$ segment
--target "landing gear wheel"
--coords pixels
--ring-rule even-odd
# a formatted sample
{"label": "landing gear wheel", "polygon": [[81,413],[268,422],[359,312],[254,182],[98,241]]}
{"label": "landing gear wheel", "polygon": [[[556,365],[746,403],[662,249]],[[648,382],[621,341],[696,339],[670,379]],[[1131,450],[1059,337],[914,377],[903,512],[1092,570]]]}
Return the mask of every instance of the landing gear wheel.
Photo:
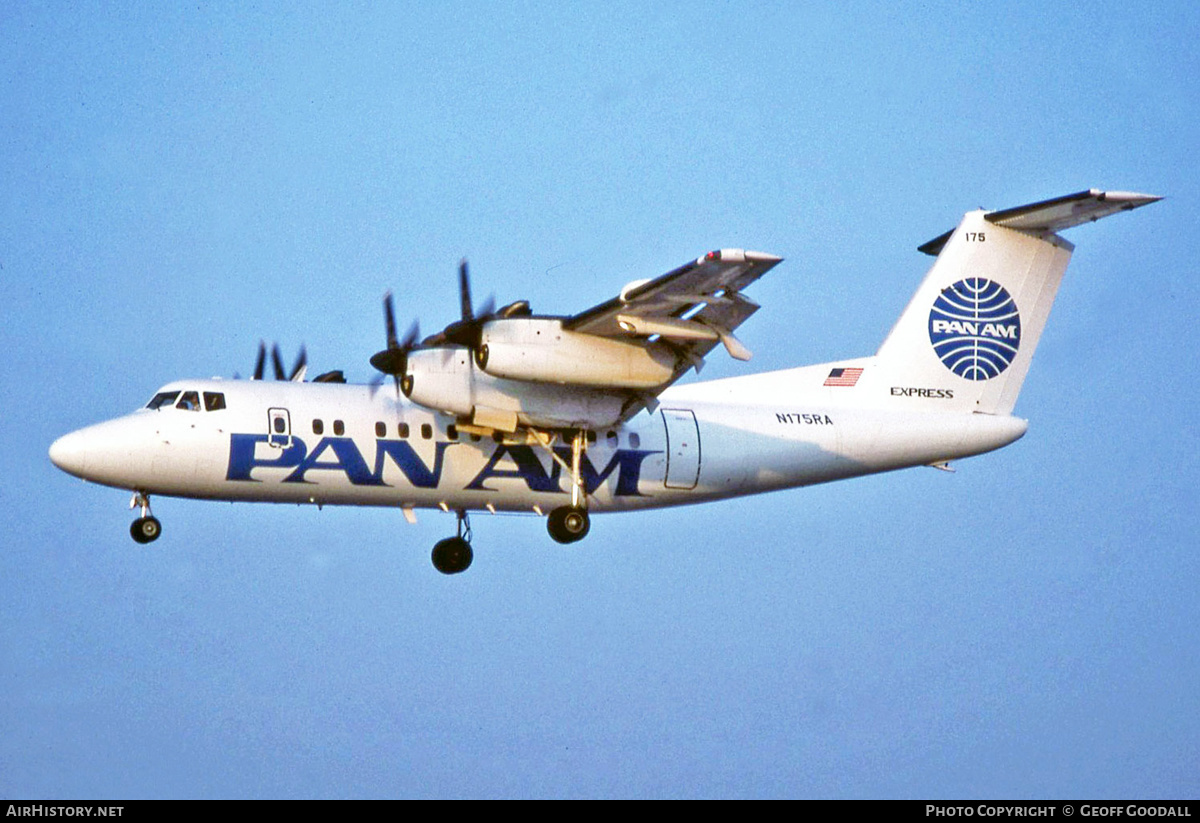
{"label": "landing gear wheel", "polygon": [[449,575],[463,572],[471,565],[473,558],[473,552],[469,543],[461,537],[452,537],[439,541],[434,547],[432,553],[432,563],[439,572]]}
{"label": "landing gear wheel", "polygon": [[557,542],[565,544],[576,542],[584,538],[590,530],[590,519],[586,510],[578,507],[562,506],[550,512],[547,525],[550,536]]}
{"label": "landing gear wheel", "polygon": [[147,516],[136,519],[131,525],[130,531],[133,539],[138,543],[145,544],[152,542],[160,536],[161,532],[161,525],[157,518],[150,516]]}

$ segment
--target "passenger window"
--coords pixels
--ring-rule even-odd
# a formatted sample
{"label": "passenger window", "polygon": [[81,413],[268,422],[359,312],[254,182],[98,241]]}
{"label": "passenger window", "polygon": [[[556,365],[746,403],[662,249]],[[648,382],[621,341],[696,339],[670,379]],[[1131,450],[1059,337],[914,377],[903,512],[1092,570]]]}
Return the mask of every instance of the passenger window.
{"label": "passenger window", "polygon": [[286,433],[287,424],[285,418],[280,416],[274,418],[273,422],[273,426],[275,433],[280,434]]}
{"label": "passenger window", "polygon": [[618,434],[614,431],[608,431],[606,437],[607,445],[614,448],[618,446]]}
{"label": "passenger window", "polygon": [[457,427],[453,424],[449,424],[446,430],[448,438],[453,441],[457,441],[459,437]]}
{"label": "passenger window", "polygon": [[206,392],[203,394],[206,411],[210,412],[226,409],[225,399],[223,393]]}
{"label": "passenger window", "polygon": [[200,411],[200,401],[198,392],[194,391],[188,391],[183,393],[176,405],[176,408],[193,411]]}
{"label": "passenger window", "polygon": [[145,408],[150,409],[159,409],[164,406],[168,406],[173,405],[180,392],[174,391],[172,392],[162,392],[155,395]]}
{"label": "passenger window", "polygon": [[630,433],[629,438],[629,447],[636,449],[640,447],[640,436],[636,433]]}
{"label": "passenger window", "polygon": [[386,437],[386,423],[378,421],[375,424],[375,433],[378,438],[382,438]]}
{"label": "passenger window", "polygon": [[588,431],[586,435],[587,443],[591,445],[595,444],[597,439],[596,431]]}
{"label": "passenger window", "polygon": [[312,424],[312,430],[314,434],[319,435],[323,435],[324,427],[322,419],[313,419]]}
{"label": "passenger window", "polygon": [[410,429],[409,424],[405,423],[398,423],[398,434],[401,439],[407,439],[410,434]]}
{"label": "passenger window", "polygon": [[343,421],[339,420],[335,420],[333,423],[333,431],[336,436],[343,436],[345,429]]}
{"label": "passenger window", "polygon": [[427,423],[421,425],[421,434],[423,439],[432,439],[432,426]]}

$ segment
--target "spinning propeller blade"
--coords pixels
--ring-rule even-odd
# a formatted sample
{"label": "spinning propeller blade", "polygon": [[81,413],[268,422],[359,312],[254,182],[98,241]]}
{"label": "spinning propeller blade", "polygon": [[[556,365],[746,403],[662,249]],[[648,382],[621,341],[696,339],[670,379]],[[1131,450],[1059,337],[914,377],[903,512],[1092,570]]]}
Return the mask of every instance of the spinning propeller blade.
{"label": "spinning propeller blade", "polygon": [[276,380],[281,381],[286,379],[285,373],[280,351],[278,344],[274,344],[271,353],[274,375]]}
{"label": "spinning propeller blade", "polygon": [[262,380],[264,372],[266,352],[265,342],[260,340],[260,345],[258,351],[255,367],[252,378],[254,380]]}
{"label": "spinning propeller blade", "polygon": [[461,319],[465,322],[471,322],[474,318],[470,290],[468,265],[467,260],[464,258],[460,260],[459,271],[460,305],[461,303]]}
{"label": "spinning propeller blade", "polygon": [[303,382],[307,366],[307,359],[306,346],[302,345],[300,351],[291,371],[288,376],[288,381],[299,382]]}
{"label": "spinning propeller blade", "polygon": [[494,309],[494,298],[490,295],[485,301],[481,312],[477,314],[473,310],[470,286],[468,263],[465,258],[460,261],[459,272],[459,279],[461,318],[447,326],[440,335],[443,341],[474,349],[478,347],[484,322],[491,319]]}

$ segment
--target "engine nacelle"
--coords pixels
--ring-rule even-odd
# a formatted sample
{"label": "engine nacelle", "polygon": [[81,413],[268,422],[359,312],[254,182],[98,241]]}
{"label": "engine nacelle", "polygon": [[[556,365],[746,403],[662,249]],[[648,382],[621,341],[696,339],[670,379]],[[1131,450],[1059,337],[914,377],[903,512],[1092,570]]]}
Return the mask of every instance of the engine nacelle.
{"label": "engine nacelle", "polygon": [[646,390],[661,386],[673,377],[676,366],[676,356],[666,345],[656,344],[643,345],[611,338],[573,332],[563,328],[561,318],[505,318],[486,323],[482,330],[480,345],[476,352],[476,363],[490,375],[515,380],[620,389]]}
{"label": "engine nacelle", "polygon": [[469,348],[455,346],[441,346],[433,348],[414,350],[408,354],[407,371],[401,382],[401,387],[405,395],[416,403],[428,408],[453,414],[461,418],[470,417],[474,406],[474,372]]}
{"label": "engine nacelle", "polygon": [[458,420],[511,431],[515,424],[551,429],[576,428],[601,429],[617,425],[628,397],[618,392],[567,386],[555,383],[515,381],[490,375],[476,367],[467,348],[455,346],[442,346],[409,352],[407,371],[400,384],[406,396],[421,406],[454,415]]}

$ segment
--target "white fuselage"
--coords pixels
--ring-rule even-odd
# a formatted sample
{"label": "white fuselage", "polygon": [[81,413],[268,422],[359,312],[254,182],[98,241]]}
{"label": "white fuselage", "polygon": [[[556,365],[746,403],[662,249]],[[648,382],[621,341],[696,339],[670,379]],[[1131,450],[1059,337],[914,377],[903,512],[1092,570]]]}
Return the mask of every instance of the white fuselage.
{"label": "white fuselage", "polygon": [[[183,380],[161,390],[222,394],[224,407],[214,411],[167,406],[142,410],[65,435],[50,449],[53,461],[66,471],[91,481],[148,494],[224,500],[508,511],[547,512],[570,501],[571,443],[554,440],[558,462],[543,445],[521,436],[498,440],[457,431],[454,416],[437,413],[397,396],[390,386],[222,380]],[[978,454],[1009,444],[1025,433],[1026,421],[1013,417],[866,403],[861,392],[800,389],[813,381],[799,378],[828,372],[826,365],[676,387],[661,393],[658,407],[612,429],[596,431],[582,458],[582,477],[592,513],[685,504],[807,485]]]}

